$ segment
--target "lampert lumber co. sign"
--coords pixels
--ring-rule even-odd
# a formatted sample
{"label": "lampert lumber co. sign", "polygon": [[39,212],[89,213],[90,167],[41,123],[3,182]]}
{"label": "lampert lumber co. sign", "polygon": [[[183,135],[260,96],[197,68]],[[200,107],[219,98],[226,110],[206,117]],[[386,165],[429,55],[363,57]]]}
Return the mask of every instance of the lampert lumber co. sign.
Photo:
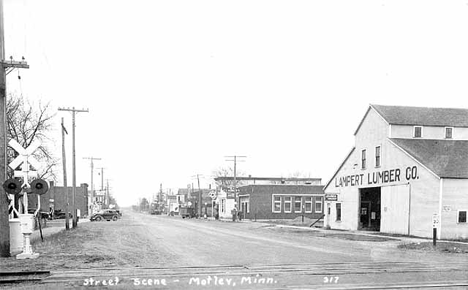
{"label": "lampert lumber co. sign", "polygon": [[361,186],[374,185],[384,184],[405,181],[409,181],[415,179],[419,179],[417,166],[412,166],[405,169],[399,169],[399,168],[380,171],[365,173],[349,175],[344,176],[335,178],[335,187]]}

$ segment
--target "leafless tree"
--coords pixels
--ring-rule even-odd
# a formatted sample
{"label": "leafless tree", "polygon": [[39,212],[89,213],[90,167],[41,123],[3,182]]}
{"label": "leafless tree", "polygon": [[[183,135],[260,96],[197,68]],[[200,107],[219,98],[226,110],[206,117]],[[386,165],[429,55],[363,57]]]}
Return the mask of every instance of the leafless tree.
{"label": "leafless tree", "polygon": [[[40,178],[55,178],[54,167],[58,164],[59,160],[52,153],[51,149],[47,145],[47,141],[52,141],[49,134],[53,127],[53,117],[56,115],[51,113],[50,103],[43,105],[40,101],[36,106],[22,98],[11,93],[7,99],[7,106],[6,110],[7,118],[7,136],[8,140],[14,139],[24,148],[28,147],[36,140],[41,141],[42,145],[33,154],[35,159],[40,163],[45,165],[38,173]],[[8,159],[8,164],[19,154],[9,146],[7,151]],[[9,171],[9,176],[13,176],[13,171]]]}
{"label": "leafless tree", "polygon": [[[217,186],[222,188],[225,189],[233,188],[234,184],[233,178],[234,174],[234,172],[233,168],[229,167],[220,167],[212,171],[212,177],[215,178],[222,177],[218,180],[215,180]],[[246,175],[242,172],[236,169],[236,176],[239,177],[244,176]],[[238,180],[236,180],[237,186],[238,186],[242,185],[242,181]]]}

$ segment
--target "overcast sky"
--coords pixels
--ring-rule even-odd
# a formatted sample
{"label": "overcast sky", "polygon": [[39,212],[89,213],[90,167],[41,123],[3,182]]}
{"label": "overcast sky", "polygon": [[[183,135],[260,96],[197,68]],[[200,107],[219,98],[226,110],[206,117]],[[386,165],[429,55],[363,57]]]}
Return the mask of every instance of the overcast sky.
{"label": "overcast sky", "polygon": [[[233,166],[224,155],[247,155],[237,169],[253,176],[286,177],[296,172],[328,181],[354,144],[353,133],[370,104],[468,108],[468,0],[450,1],[384,1],[380,0],[358,1],[224,1],[86,0],[74,1],[52,0],[4,0],[6,55],[19,60],[23,55],[30,66],[29,70],[14,71],[7,76],[7,90],[24,96],[33,101],[51,102],[54,111],[59,107],[89,108],[89,113],[77,114],[77,183],[90,183],[90,165],[83,157],[98,157],[94,167],[105,167],[104,176],[110,180],[112,191],[121,205],[135,204],[139,197],[149,196],[158,191],[160,182],[166,188],[185,187],[196,180],[191,176],[203,173],[202,188],[215,168]],[[57,111],[55,136],[57,156],[61,156],[60,120],[63,116],[71,132],[71,113]],[[71,134],[67,140],[69,175],[71,175]],[[100,177],[96,174],[94,178],[96,188],[100,188]]]}

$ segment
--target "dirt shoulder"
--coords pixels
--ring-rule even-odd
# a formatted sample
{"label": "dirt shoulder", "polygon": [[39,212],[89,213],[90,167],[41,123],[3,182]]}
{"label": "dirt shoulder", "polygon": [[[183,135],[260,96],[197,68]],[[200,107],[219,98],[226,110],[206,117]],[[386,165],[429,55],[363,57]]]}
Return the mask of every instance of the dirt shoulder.
{"label": "dirt shoulder", "polygon": [[171,259],[171,255],[156,247],[154,243],[148,239],[144,233],[144,227],[131,217],[124,217],[116,222],[109,221],[79,223],[78,228],[67,231],[57,231],[45,237],[43,243],[39,237],[32,242],[34,252],[39,253],[39,258],[30,260],[18,260],[14,257],[6,258],[0,258],[0,267],[3,272],[8,271],[57,270],[88,268],[102,268],[111,266],[144,266],[149,263],[155,265],[167,263]]}

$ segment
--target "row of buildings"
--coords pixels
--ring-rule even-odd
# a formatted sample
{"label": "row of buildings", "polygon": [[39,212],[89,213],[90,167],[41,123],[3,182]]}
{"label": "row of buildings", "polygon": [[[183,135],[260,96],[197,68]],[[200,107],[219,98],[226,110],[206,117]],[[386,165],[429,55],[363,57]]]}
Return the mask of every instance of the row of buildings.
{"label": "row of buildings", "polygon": [[[353,230],[367,230],[398,234],[431,237],[436,228],[438,239],[468,239],[467,213],[468,209],[468,109],[410,107],[370,105],[354,133],[355,145],[346,156],[341,164],[337,164],[337,169],[332,178],[323,185],[320,178],[291,178],[237,177],[237,184],[233,187],[219,186],[215,189],[199,190],[181,190],[168,200],[168,205],[175,214],[182,206],[194,206],[200,215],[206,214],[231,219],[234,207],[245,219],[291,219],[303,216],[313,219],[323,219],[324,226],[334,229]],[[220,177],[214,180],[219,184],[233,181],[233,177]]]}

